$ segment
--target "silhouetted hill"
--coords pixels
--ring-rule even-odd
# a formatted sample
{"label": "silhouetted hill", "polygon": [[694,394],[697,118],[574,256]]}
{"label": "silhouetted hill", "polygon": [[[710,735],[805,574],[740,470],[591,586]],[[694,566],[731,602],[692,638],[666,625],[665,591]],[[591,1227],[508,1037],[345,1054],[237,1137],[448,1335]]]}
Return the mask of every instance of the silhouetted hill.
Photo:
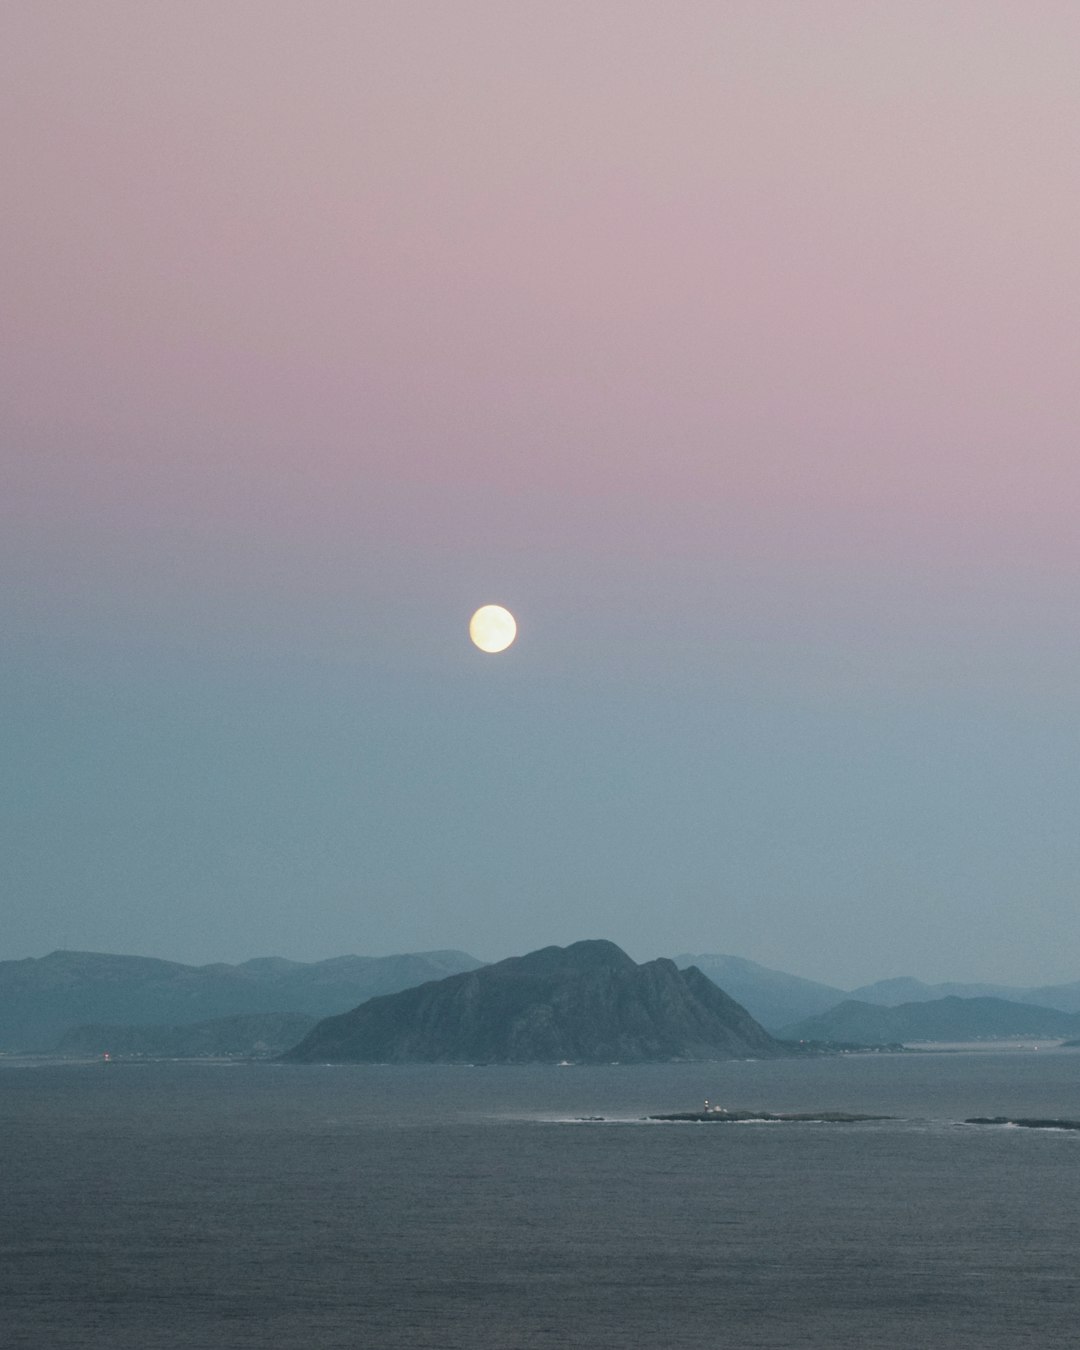
{"label": "silhouetted hill", "polygon": [[453,1062],[476,1063],[655,1061],[678,1059],[720,1059],[779,1055],[785,1052],[747,1012],[694,967],[681,972],[671,960],[660,959],[638,966],[612,942],[597,940],[544,949],[386,997],[374,999],[348,1013],[322,1021],[285,1059],[298,1062]]}
{"label": "silhouetted hill", "polygon": [[317,1018],[301,1013],[270,1013],[266,1014],[247,1014],[179,1026],[85,1025],[66,1033],[55,1047],[55,1053],[70,1056],[143,1056],[173,1058],[223,1057],[269,1057],[279,1055],[299,1042],[316,1023]]}
{"label": "silhouetted hill", "polygon": [[823,1012],[848,997],[843,990],[765,967],[746,959],[722,954],[682,955],[673,958],[679,968],[696,967],[745,1008],[759,1022],[771,1031],[803,1018]]}
{"label": "silhouetted hill", "polygon": [[962,1041],[1030,1036],[1053,1038],[1080,1033],[1080,1015],[994,998],[962,998],[950,996],[938,1000],[906,1003],[894,1008],[850,1000],[821,1015],[805,1019],[783,1029],[785,1039],[885,1044],[897,1042]]}
{"label": "silhouetted hill", "polygon": [[476,959],[461,952],[445,951],[382,957],[345,956],[313,963],[288,962],[280,958],[259,958],[240,965],[219,964],[192,966],[153,958],[97,953],[58,951],[42,958],[0,962],[0,1050],[50,1050],[65,1032],[84,1024],[183,1025],[242,1014],[280,1012],[302,1013],[316,1018],[345,1010],[370,997],[389,993],[481,965]]}

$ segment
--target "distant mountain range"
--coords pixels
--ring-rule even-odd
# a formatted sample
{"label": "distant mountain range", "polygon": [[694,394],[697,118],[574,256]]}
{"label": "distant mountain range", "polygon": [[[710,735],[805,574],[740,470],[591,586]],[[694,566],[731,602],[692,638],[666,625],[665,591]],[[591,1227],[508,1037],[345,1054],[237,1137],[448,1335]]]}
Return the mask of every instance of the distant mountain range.
{"label": "distant mountain range", "polygon": [[784,1039],[874,1044],[963,1041],[1025,1037],[1058,1038],[1080,1034],[1080,1014],[992,997],[949,997],[888,1007],[850,999],[822,1014],[807,1018],[782,1029]]}
{"label": "distant mountain range", "polygon": [[997,998],[1070,1012],[1080,1012],[1080,981],[1062,984],[1030,987],[1017,987],[999,984],[951,982],[929,985],[908,976],[881,981],[850,991],[849,998],[893,1007],[902,1003],[927,1001],[953,996],[967,999],[983,997]]}
{"label": "distant mountain range", "polygon": [[718,954],[682,954],[673,958],[679,968],[696,967],[747,1009],[755,1019],[768,1029],[775,1030],[799,1019],[825,1011],[850,996],[844,990],[771,969],[744,958]]}
{"label": "distant mountain range", "polygon": [[293,1062],[602,1063],[766,1057],[788,1053],[745,1010],[694,967],[680,971],[674,962],[663,958],[639,965],[612,942],[596,940],[547,948],[393,995],[373,999],[348,1013],[322,1021],[284,1058]]}
{"label": "distant mountain range", "polygon": [[86,1023],[137,1026],[179,1026],[248,1014],[291,1013],[317,1018],[343,1011],[371,998],[481,966],[479,960],[460,951],[440,951],[382,957],[344,956],[309,964],[277,958],[259,958],[237,965],[219,964],[192,966],[153,958],[58,950],[43,958],[0,962],[0,1051],[51,1051],[65,1034]]}
{"label": "distant mountain range", "polygon": [[965,999],[991,998],[1029,1004],[1066,1012],[1080,1012],[1080,982],[1032,987],[1020,987],[983,983],[956,983],[926,984],[909,976],[884,980],[849,991],[776,971],[742,958],[719,954],[683,955],[674,958],[680,967],[694,964],[747,1008],[756,1019],[772,1032],[786,1031],[793,1023],[826,1011],[848,1000],[887,1007],[954,997]]}
{"label": "distant mountain range", "polygon": [[[355,1009],[370,999],[398,993],[425,983],[480,970],[484,963],[461,951],[438,951],[382,957],[344,956],[309,964],[268,956],[237,964],[186,965],[159,959],[101,953],[58,951],[39,959],[0,962],[0,1052],[129,1053],[170,1055],[273,1054],[287,1048],[290,1036],[301,1037],[310,1023]],[[695,967],[771,1034],[805,1039],[876,1043],[910,1040],[1077,1035],[1080,1027],[1030,1013],[1032,1008],[1070,1014],[1080,1013],[1080,982],[1032,987],[952,983],[930,985],[908,977],[885,980],[850,991],[771,969],[744,958],[721,954],[681,955],[672,963],[680,970]],[[893,1018],[874,1015],[898,1008],[909,1009]],[[925,1014],[909,1010],[918,1004],[935,1005]],[[955,1002],[972,1005],[958,1011]]]}

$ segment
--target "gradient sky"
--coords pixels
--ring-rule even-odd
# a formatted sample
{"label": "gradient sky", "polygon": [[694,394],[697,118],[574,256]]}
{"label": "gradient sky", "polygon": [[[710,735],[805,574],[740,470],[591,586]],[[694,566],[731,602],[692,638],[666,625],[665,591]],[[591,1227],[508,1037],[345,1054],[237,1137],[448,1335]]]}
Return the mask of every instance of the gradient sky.
{"label": "gradient sky", "polygon": [[[6,0],[0,11],[4,298],[0,311],[1,958],[40,955],[60,945],[200,961],[460,947],[486,958],[603,935],[641,959],[684,950],[730,952],[842,986],[896,974],[1030,983],[1080,979],[1080,446],[1080,5],[1039,0],[744,0],[308,3]],[[468,615],[485,601],[512,608],[521,636],[502,657],[468,646]]]}

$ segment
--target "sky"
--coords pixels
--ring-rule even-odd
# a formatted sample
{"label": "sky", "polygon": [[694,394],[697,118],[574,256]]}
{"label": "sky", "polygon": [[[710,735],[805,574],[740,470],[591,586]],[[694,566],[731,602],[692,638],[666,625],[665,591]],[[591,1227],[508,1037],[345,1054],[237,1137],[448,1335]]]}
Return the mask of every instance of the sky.
{"label": "sky", "polygon": [[[59,946],[196,962],[462,948],[486,960],[588,937],[609,937],[637,958],[721,951],[845,987],[896,975],[1034,984],[1080,979],[1080,447],[1080,9],[1070,0],[663,0],[371,0],[7,1],[0,9],[0,247],[7,264],[0,324],[0,959],[40,956]],[[518,641],[494,657],[469,645],[468,616],[493,601],[517,615]]]}

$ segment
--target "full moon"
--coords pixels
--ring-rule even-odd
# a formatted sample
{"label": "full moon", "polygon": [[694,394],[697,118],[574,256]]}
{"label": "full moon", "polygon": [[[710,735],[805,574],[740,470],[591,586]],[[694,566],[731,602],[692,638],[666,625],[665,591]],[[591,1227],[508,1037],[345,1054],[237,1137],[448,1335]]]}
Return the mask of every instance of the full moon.
{"label": "full moon", "polygon": [[513,643],[517,632],[517,625],[513,615],[500,605],[484,605],[473,614],[469,624],[469,634],[472,641],[479,649],[487,653],[498,653],[503,651]]}

